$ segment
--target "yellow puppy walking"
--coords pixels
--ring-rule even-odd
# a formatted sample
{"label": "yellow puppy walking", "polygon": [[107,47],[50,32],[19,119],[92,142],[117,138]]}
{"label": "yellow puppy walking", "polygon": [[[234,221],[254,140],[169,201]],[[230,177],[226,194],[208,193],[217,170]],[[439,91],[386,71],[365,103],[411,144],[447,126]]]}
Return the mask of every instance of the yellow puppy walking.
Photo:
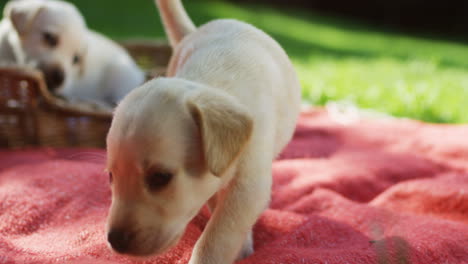
{"label": "yellow puppy walking", "polygon": [[107,138],[108,154],[107,166],[112,180],[112,202],[107,224],[108,240],[112,248],[119,253],[140,256],[159,254],[176,244],[190,221],[207,202],[213,213],[203,233],[197,242],[191,256],[190,264],[226,264],[247,256],[253,252],[252,227],[269,202],[271,189],[271,163],[292,137],[300,107],[300,85],[290,60],[281,47],[271,38],[259,29],[245,23],[233,20],[215,20],[197,28],[192,23],[179,0],[156,0],[174,53],[169,66],[167,78],[157,78],[132,91],[118,106]]}

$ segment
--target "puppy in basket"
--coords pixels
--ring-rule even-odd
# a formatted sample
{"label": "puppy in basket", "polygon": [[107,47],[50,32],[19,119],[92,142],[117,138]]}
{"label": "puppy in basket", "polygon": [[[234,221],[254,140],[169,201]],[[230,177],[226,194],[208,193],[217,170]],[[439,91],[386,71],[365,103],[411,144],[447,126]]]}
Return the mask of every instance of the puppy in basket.
{"label": "puppy in basket", "polygon": [[48,87],[54,94],[61,96],[72,102],[91,102],[106,107],[112,107],[132,89],[143,83],[145,77],[143,73],[124,49],[109,39],[88,29],[82,16],[75,6],[67,2],[55,0],[15,0],[7,3],[4,10],[4,16],[0,23],[0,64],[14,64],[34,67],[40,70],[43,74]]}
{"label": "puppy in basket", "polygon": [[269,202],[272,182],[271,171],[272,162],[292,137],[300,107],[300,84],[289,58],[277,42],[260,30],[248,24],[234,20],[216,20],[196,28],[185,12],[180,0],[157,0],[164,26],[174,51],[168,70],[168,78],[157,78],[130,92],[117,107],[107,139],[108,154],[107,167],[111,181],[112,201],[107,223],[108,243],[118,253],[139,256],[159,254],[176,244],[190,221],[206,202],[213,214],[193,250],[189,264],[228,264],[253,253],[252,227]]}

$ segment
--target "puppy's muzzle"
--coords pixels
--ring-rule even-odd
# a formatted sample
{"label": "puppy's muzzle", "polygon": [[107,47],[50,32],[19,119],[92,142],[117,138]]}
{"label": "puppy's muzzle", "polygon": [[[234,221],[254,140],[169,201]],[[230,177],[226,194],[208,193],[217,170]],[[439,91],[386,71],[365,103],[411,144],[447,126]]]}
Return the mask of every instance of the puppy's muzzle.
{"label": "puppy's muzzle", "polygon": [[127,253],[130,249],[130,244],[133,238],[134,238],[134,234],[130,232],[119,229],[112,229],[108,234],[108,238],[107,236],[108,241],[113,249],[117,252],[122,253]]}
{"label": "puppy's muzzle", "polygon": [[40,64],[39,69],[43,72],[47,86],[50,91],[55,92],[63,83],[65,79],[65,75],[64,71],[61,66],[55,65],[41,65]]}

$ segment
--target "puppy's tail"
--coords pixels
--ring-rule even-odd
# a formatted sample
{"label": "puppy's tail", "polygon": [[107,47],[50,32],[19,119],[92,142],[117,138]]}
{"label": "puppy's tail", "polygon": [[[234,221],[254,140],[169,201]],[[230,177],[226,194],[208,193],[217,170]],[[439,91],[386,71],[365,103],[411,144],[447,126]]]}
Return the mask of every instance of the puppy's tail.
{"label": "puppy's tail", "polygon": [[181,0],[155,0],[157,6],[158,6],[162,21],[167,35],[170,43],[173,48],[187,35],[196,30],[196,28],[192,21],[187,14],[182,4]]}

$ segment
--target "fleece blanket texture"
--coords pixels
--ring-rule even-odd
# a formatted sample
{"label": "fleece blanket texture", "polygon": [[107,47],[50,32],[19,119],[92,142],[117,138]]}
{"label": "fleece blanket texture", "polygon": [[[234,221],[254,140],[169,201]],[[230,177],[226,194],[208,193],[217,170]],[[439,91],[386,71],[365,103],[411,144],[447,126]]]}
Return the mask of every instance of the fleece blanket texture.
{"label": "fleece blanket texture", "polygon": [[[325,110],[306,111],[300,117],[294,139],[273,164],[274,182],[270,207],[262,214],[254,227],[255,254],[239,262],[243,264],[317,263],[340,264],[411,264],[457,264],[468,263],[468,125],[433,125],[409,120],[383,119],[362,119],[346,125],[335,122]],[[0,263],[188,263],[193,246],[209,219],[209,211],[204,207],[188,226],[180,243],[166,254],[143,260],[132,259],[114,254],[107,248],[104,230],[105,220],[110,202],[109,178],[104,172],[105,150],[83,149],[38,149],[17,151],[0,151]]]}

